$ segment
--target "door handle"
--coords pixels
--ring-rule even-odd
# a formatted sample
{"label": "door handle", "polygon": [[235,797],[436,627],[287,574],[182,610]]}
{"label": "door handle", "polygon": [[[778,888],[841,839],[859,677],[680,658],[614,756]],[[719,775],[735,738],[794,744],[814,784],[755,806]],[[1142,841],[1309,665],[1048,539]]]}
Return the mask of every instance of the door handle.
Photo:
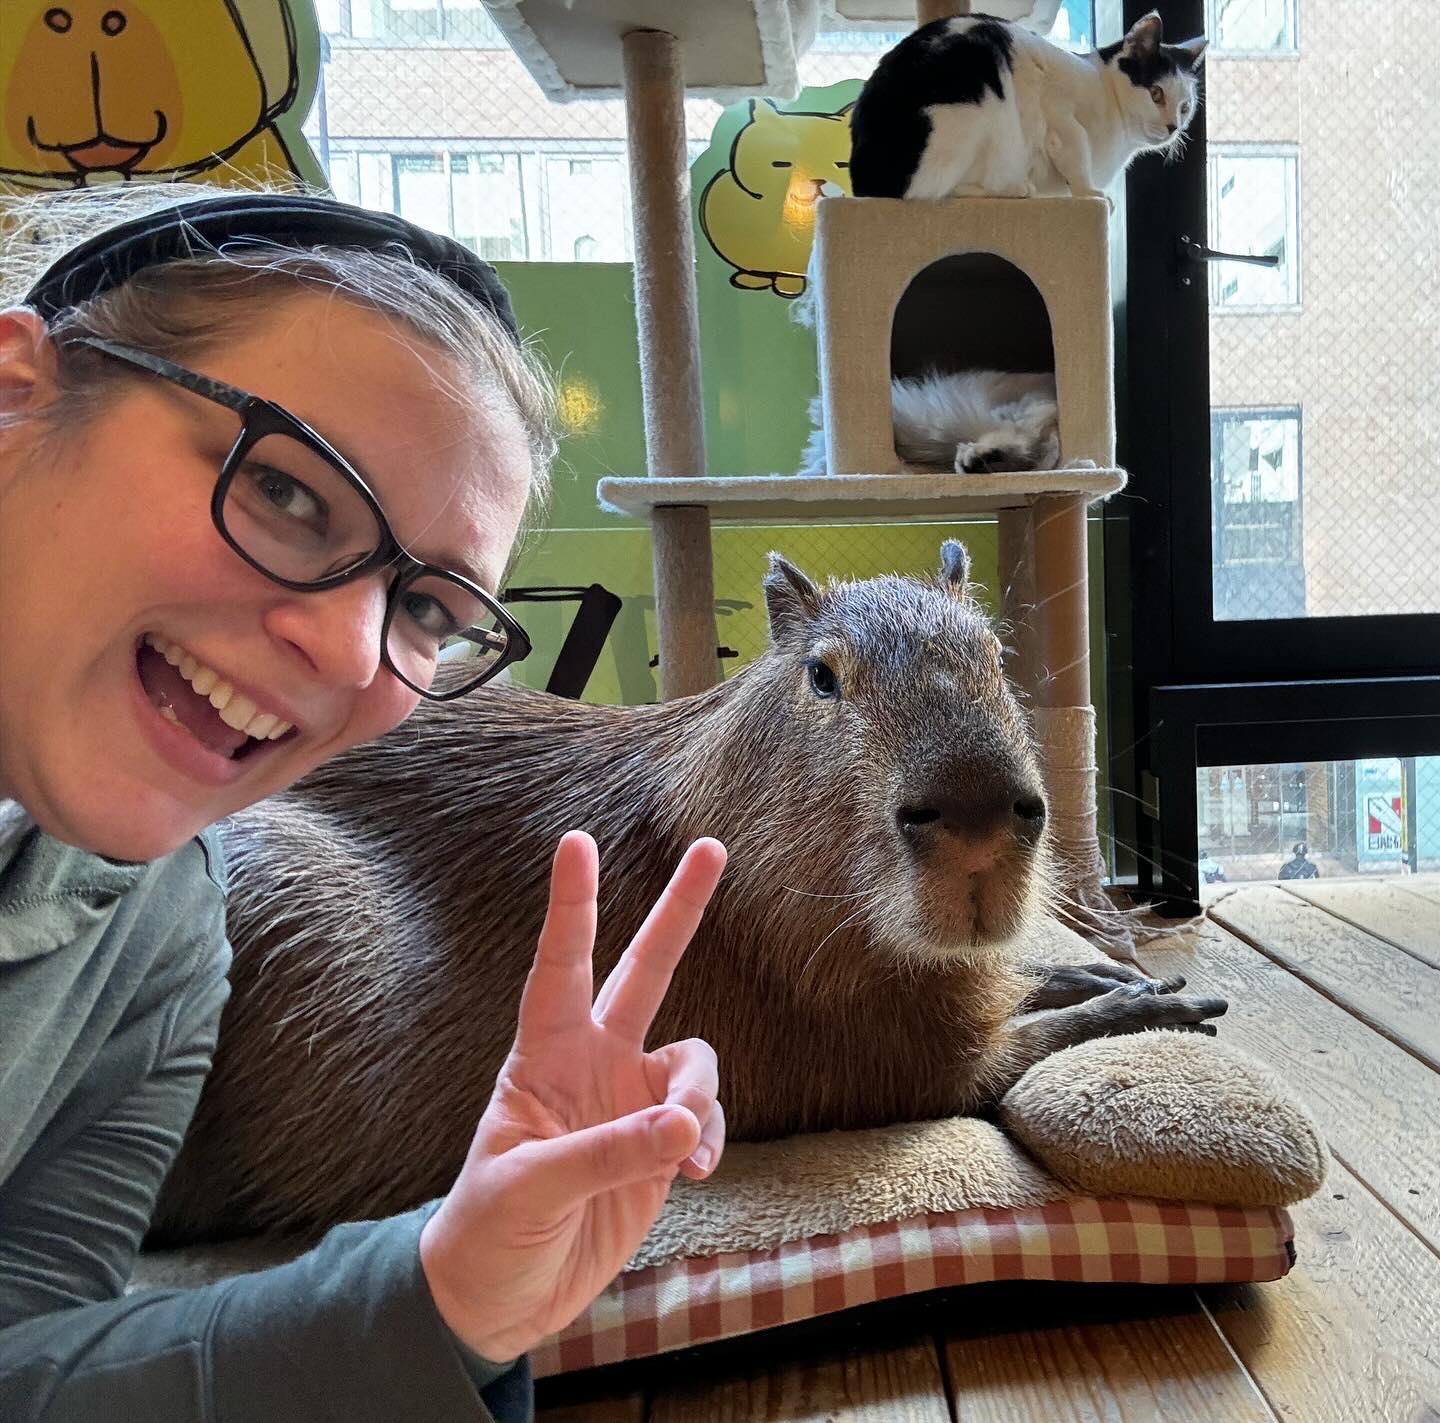
{"label": "door handle", "polygon": [[1189,236],[1181,234],[1177,240],[1178,255],[1181,259],[1201,263],[1219,261],[1230,261],[1271,268],[1279,267],[1281,258],[1277,255],[1261,255],[1239,254],[1217,251],[1192,240]]}

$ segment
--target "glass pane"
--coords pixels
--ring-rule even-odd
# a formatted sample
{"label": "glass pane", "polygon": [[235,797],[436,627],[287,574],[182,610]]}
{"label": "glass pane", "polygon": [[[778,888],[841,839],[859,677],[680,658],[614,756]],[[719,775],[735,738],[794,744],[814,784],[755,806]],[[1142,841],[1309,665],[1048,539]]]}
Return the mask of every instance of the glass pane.
{"label": "glass pane", "polygon": [[529,256],[518,157],[513,154],[491,153],[452,154],[451,161],[451,187],[454,221],[453,235],[487,260],[522,260]]}
{"label": "glass pane", "polygon": [[[1298,13],[1293,0],[1211,0],[1212,50],[1206,60],[1208,244],[1221,251],[1278,258],[1274,268],[1222,261],[1210,264],[1212,586],[1217,620],[1440,613],[1440,381],[1440,282],[1440,168],[1417,157],[1415,134],[1440,114],[1440,49],[1397,42],[1434,20],[1428,0],[1312,0]],[[1344,64],[1357,24],[1397,38],[1384,65]]]}
{"label": "glass pane", "polygon": [[1294,49],[1294,0],[1212,0],[1212,17],[1207,32],[1212,38],[1212,51],[1261,52],[1287,51]]}
{"label": "glass pane", "polygon": [[1242,881],[1424,874],[1440,875],[1440,756],[1200,768],[1197,777],[1201,886]]}

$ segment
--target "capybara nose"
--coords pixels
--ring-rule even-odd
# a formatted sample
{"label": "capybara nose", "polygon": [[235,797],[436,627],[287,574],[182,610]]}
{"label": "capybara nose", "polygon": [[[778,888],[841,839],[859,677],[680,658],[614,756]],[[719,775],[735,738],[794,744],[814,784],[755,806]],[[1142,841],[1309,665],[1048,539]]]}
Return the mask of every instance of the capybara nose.
{"label": "capybara nose", "polygon": [[941,833],[973,837],[986,837],[1008,828],[1027,841],[1035,840],[1043,829],[1047,813],[1043,797],[1032,787],[1025,785],[1002,786],[990,793],[979,795],[929,794],[901,804],[896,813],[897,825],[904,835],[917,841]]}

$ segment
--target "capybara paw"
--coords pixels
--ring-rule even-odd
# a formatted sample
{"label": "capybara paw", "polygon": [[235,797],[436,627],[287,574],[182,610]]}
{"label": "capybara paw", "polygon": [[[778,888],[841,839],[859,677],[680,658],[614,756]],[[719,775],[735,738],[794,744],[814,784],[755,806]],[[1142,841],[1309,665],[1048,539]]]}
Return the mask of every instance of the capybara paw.
{"label": "capybara paw", "polygon": [[1157,981],[1143,978],[1139,981],[1125,984],[1091,1003],[1108,1034],[1120,1034],[1156,1028],[1176,1028],[1192,1030],[1214,1035],[1216,1030],[1206,1020],[1223,1015],[1228,1009],[1228,1002],[1223,998],[1208,996],[1183,996],[1172,990],[1159,992],[1154,985]]}

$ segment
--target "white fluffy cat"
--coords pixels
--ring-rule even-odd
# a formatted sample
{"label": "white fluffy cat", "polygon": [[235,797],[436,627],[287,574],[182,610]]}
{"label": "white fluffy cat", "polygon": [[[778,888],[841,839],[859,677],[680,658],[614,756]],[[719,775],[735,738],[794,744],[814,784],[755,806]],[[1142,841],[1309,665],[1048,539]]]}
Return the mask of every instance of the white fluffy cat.
{"label": "white fluffy cat", "polygon": [[[1052,374],[971,370],[952,373],[933,372],[918,378],[895,379],[891,384],[896,453],[908,463],[970,473],[1052,469],[1060,463],[1055,382]],[[827,473],[821,402],[817,397],[809,407],[815,429],[802,455],[802,475]]]}

